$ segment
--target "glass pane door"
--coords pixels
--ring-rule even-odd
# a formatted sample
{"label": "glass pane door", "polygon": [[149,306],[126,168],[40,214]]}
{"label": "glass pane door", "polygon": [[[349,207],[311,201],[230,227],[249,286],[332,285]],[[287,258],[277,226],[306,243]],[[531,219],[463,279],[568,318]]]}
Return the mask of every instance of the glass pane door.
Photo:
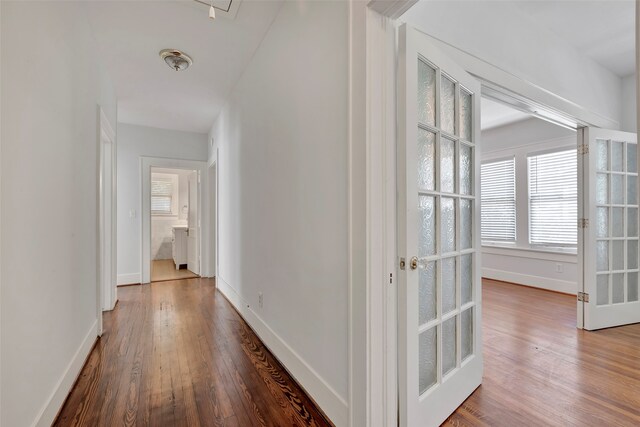
{"label": "glass pane door", "polygon": [[425,35],[403,26],[401,32],[401,48],[399,101],[403,103],[399,145],[399,250],[401,259],[400,290],[400,338],[407,344],[400,349],[401,425],[419,426],[440,425],[480,383],[482,372],[480,322],[479,227],[479,172],[478,153],[480,85],[458,66],[435,49]]}

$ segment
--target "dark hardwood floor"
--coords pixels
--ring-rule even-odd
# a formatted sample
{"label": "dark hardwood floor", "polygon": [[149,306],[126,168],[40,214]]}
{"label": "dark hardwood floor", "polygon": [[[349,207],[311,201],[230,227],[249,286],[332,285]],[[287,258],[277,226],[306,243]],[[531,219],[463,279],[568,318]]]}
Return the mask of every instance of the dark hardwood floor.
{"label": "dark hardwood floor", "polygon": [[484,362],[485,366],[483,383],[444,424],[458,426],[640,426],[640,324],[590,332],[576,329],[576,308],[575,297],[499,282],[483,280]]}
{"label": "dark hardwood floor", "polygon": [[123,287],[118,290],[119,302],[115,310],[104,315],[105,332],[94,348],[54,426],[62,426],[325,426],[330,425],[312,402],[262,344],[224,297],[216,289],[211,279],[189,279],[138,286]]}

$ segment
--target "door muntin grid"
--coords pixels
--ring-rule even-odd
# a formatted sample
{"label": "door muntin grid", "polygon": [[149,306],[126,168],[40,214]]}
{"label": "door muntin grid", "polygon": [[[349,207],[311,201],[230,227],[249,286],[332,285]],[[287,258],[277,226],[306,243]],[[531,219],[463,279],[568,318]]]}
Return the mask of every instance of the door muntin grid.
{"label": "door muntin grid", "polygon": [[473,93],[424,58],[418,57],[418,138],[417,181],[419,211],[418,266],[418,349],[419,395],[423,398],[463,366],[475,353],[475,321],[474,268],[476,261],[476,249],[474,216],[475,212],[475,139],[473,135]]}
{"label": "door muntin grid", "polygon": [[595,209],[596,265],[596,306],[604,306],[638,301],[638,255],[639,251],[638,226],[638,189],[637,144],[633,142],[604,139],[595,139],[595,150],[596,188],[595,195],[596,205]]}

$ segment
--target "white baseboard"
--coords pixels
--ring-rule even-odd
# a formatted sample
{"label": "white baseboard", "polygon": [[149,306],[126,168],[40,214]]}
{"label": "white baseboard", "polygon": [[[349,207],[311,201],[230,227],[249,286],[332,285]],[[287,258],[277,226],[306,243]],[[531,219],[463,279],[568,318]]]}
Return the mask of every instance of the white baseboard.
{"label": "white baseboard", "polygon": [[348,426],[348,403],[341,397],[279,336],[251,309],[248,303],[222,278],[218,274],[217,279],[217,287],[222,292],[241,315],[271,352],[324,412],[336,426]]}
{"label": "white baseboard", "polygon": [[97,329],[98,325],[96,319],[86,335],[83,341],[71,360],[46,403],[31,426],[36,427],[48,427],[52,425],[59,411],[64,403],[82,368],[97,338]]}
{"label": "white baseboard", "polygon": [[117,284],[118,286],[122,285],[137,284],[141,283],[141,277],[140,273],[135,273],[131,274],[119,274],[117,277]]}
{"label": "white baseboard", "polygon": [[549,290],[563,293],[576,295],[577,291],[577,283],[538,276],[528,275],[501,270],[488,268],[482,268],[482,277],[491,279],[519,284],[537,288]]}

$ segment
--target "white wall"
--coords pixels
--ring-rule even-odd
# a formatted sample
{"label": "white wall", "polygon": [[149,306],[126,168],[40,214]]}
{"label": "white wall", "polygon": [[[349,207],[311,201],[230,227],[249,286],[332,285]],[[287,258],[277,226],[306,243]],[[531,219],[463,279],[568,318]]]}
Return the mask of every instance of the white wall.
{"label": "white wall", "polygon": [[[228,296],[266,344],[337,425],[346,425],[348,386],[348,257],[347,146],[348,71],[347,2],[285,2],[266,37],[242,76],[211,131],[215,144],[211,151],[211,162],[217,159],[219,171],[219,264],[218,286]],[[264,293],[264,307],[258,306],[258,295]]]}
{"label": "white wall", "polygon": [[74,381],[96,337],[97,305],[97,220],[98,135],[97,104],[102,105],[113,126],[117,122],[115,92],[99,64],[82,2],[3,2],[1,27],[2,87],[2,160],[1,265],[2,301],[0,388],[2,410],[0,423],[4,426],[50,425]]}
{"label": "white wall", "polygon": [[152,180],[157,173],[163,176],[175,177],[175,184],[178,188],[174,191],[178,196],[176,202],[176,215],[152,215],[151,222],[151,260],[163,260],[172,259],[172,227],[175,225],[187,225],[188,216],[188,212],[183,211],[183,207],[188,205],[188,177],[191,171],[182,170],[160,169],[154,168],[152,174]]}
{"label": "white wall", "polygon": [[141,181],[140,156],[207,161],[207,135],[203,134],[161,129],[118,123],[118,149],[117,158],[118,170],[117,174],[118,190],[117,206],[118,236],[117,240],[118,250],[118,284],[140,283],[141,251]]}
{"label": "white wall", "polygon": [[501,1],[436,1],[422,0],[409,10],[401,19],[420,29],[426,33],[467,52],[516,76],[564,98],[584,108],[613,120],[621,125],[621,103],[622,83],[620,78],[594,61],[583,56],[572,46],[555,34],[540,25],[507,2]]}
{"label": "white wall", "polygon": [[482,276],[489,278],[562,292],[575,294],[577,290],[577,256],[573,254],[565,254],[546,252],[531,248],[528,242],[528,198],[527,175],[527,154],[553,149],[575,148],[577,144],[577,133],[535,118],[526,120],[488,130],[482,131],[482,160],[503,159],[507,157],[515,157],[516,167],[516,243],[511,248],[482,246]]}
{"label": "white wall", "polygon": [[622,81],[623,88],[622,89],[622,125],[621,130],[628,132],[637,133],[637,128],[636,124],[637,120],[636,97],[636,74],[625,77]]}

